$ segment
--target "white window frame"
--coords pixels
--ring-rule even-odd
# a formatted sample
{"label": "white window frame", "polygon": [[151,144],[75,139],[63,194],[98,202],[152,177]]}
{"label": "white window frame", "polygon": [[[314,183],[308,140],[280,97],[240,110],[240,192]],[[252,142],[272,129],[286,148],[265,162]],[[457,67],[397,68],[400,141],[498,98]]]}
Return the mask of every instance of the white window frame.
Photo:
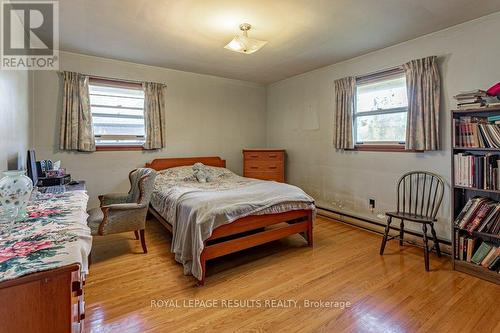
{"label": "white window frame", "polygon": [[[96,142],[96,147],[143,147],[145,140],[145,135],[93,135]],[[91,77],[89,81],[89,86],[106,86],[127,89],[143,90],[142,85],[139,83],[117,80]],[[110,107],[105,105],[90,104],[91,112],[93,116],[97,113],[92,112],[92,107]],[[116,118],[128,118],[141,119],[136,116],[128,115],[123,115]],[[138,108],[122,107],[112,107],[116,109],[131,109],[138,110]],[[111,141],[116,140],[116,142],[98,143],[98,140],[107,140]],[[127,140],[134,141],[137,141],[133,143],[127,142],[118,142]],[[101,117],[107,117],[107,114],[100,114]],[[144,108],[142,108],[143,112]]]}
{"label": "white window frame", "polygon": [[356,77],[356,91],[353,115],[353,142],[355,143],[355,147],[384,146],[400,147],[404,148],[405,144],[405,141],[379,141],[357,142],[357,118],[362,117],[380,115],[408,112],[408,106],[395,108],[377,110],[373,111],[357,112],[357,86],[361,84],[379,82],[392,79],[399,76],[403,76],[405,71],[400,67],[398,67],[367,75]]}

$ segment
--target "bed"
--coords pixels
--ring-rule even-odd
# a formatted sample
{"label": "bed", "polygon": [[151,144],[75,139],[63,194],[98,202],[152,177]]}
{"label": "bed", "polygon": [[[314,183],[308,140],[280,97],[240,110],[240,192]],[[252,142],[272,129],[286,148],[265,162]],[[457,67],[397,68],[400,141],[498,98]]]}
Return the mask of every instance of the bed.
{"label": "bed", "polygon": [[[194,157],[192,158],[170,158],[156,159],[145,165],[158,171],[149,211],[164,227],[172,233],[172,251],[175,255],[175,259],[184,265],[184,273],[193,275],[200,286],[205,285],[206,261],[296,234],[301,234],[309,246],[313,247],[313,222],[315,214],[314,200],[297,187],[291,185],[274,182],[257,180],[238,176],[227,169],[225,161],[219,157]],[[191,165],[202,162],[209,170],[212,177],[210,182],[200,183],[193,177]]]}

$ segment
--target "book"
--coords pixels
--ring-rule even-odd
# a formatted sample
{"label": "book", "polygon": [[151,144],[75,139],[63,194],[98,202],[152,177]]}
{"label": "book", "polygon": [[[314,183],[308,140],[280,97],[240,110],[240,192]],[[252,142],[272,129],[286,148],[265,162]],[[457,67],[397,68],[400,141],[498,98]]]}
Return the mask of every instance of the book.
{"label": "book", "polygon": [[458,104],[457,107],[460,110],[476,109],[485,106],[485,104],[481,102],[479,103],[470,103]]}
{"label": "book", "polygon": [[494,245],[485,257],[481,262],[481,266],[486,267],[488,267],[491,263],[500,253],[499,248],[495,246]]}
{"label": "book", "polygon": [[474,219],[482,205],[490,199],[487,198],[480,197],[476,198],[473,198],[474,201],[471,207],[465,214],[461,221],[459,222],[458,227],[462,229],[467,225],[468,225],[470,221]]}
{"label": "book", "polygon": [[494,116],[488,116],[487,119],[489,122],[499,121],[500,119],[500,115],[496,115]]}
{"label": "book", "polygon": [[500,255],[499,255],[492,261],[488,267],[488,269],[498,271],[499,268],[500,270]]}
{"label": "book", "polygon": [[459,239],[459,260],[464,260],[465,244],[465,236],[460,236]]}
{"label": "book", "polygon": [[454,232],[454,249],[455,259],[459,259],[459,245],[460,231],[459,229],[455,229]]}
{"label": "book", "polygon": [[471,262],[472,262],[479,265],[488,254],[490,251],[492,247],[492,245],[491,245],[486,242],[482,242],[478,248],[475,252],[472,258],[471,257]]}
{"label": "book", "polygon": [[482,232],[489,229],[487,228],[489,224],[497,219],[500,211],[500,203],[493,203],[494,207],[493,208],[487,216],[486,216],[475,231]]}
{"label": "book", "polygon": [[463,99],[468,99],[476,97],[485,97],[487,96],[487,92],[483,90],[479,89],[475,89],[477,90],[474,90],[462,92],[454,96],[454,98],[458,100]]}
{"label": "book", "polygon": [[467,241],[466,256],[465,260],[470,263],[473,255],[474,247],[475,249],[476,238],[468,238]]}
{"label": "book", "polygon": [[470,220],[463,228],[469,232],[470,233],[476,229],[484,218],[488,215],[491,210],[493,209],[494,205],[489,202],[483,202],[478,209],[473,219]]}
{"label": "book", "polygon": [[472,207],[477,205],[477,204],[481,198],[480,197],[477,197],[470,199],[466,204],[455,220],[455,224],[457,227],[461,227],[460,226],[464,220],[469,218],[472,213]]}

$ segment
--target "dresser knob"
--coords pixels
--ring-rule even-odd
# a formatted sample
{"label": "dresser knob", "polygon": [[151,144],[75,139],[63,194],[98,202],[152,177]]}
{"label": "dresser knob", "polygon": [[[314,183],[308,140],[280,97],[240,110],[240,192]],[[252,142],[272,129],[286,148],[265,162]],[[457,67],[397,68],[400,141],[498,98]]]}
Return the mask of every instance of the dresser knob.
{"label": "dresser knob", "polygon": [[77,291],[81,289],[81,285],[80,281],[72,281],[72,291]]}

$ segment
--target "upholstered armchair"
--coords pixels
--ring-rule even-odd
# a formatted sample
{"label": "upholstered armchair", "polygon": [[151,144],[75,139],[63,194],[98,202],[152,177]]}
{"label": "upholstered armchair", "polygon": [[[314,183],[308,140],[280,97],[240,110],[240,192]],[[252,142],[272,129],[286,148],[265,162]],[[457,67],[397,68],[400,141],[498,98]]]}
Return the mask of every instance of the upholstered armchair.
{"label": "upholstered armchair", "polygon": [[100,208],[95,208],[88,211],[89,216],[87,222],[93,236],[101,236],[130,231],[134,231],[136,239],[140,238],[143,251],[147,254],[147,250],[144,233],[146,217],[156,175],[156,171],[148,168],[140,168],[134,170],[129,173],[129,178],[131,186],[129,193],[119,193],[99,195]]}

